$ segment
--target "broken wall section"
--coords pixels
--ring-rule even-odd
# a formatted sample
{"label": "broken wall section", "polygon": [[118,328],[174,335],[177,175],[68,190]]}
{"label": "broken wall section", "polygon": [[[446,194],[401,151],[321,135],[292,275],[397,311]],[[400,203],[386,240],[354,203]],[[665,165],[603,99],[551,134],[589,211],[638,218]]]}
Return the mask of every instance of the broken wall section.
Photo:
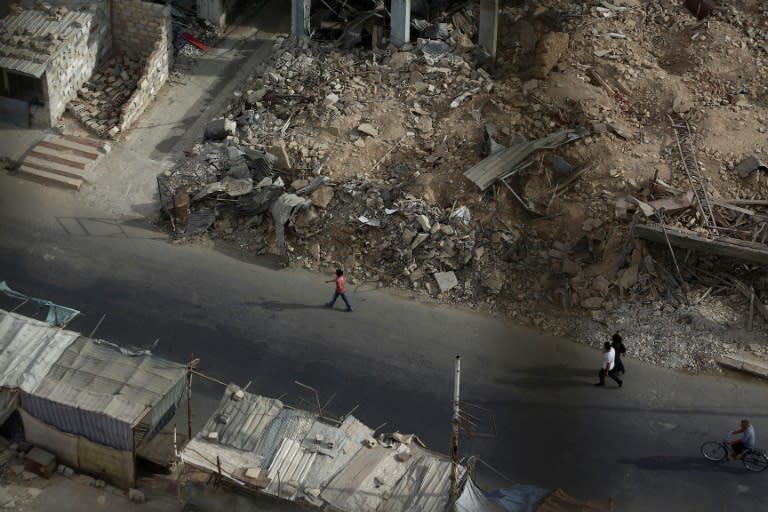
{"label": "broken wall section", "polygon": [[114,137],[128,129],[153,100],[162,86],[167,80],[172,62],[172,39],[170,6],[137,0],[121,0],[113,3],[112,21],[113,25],[113,43],[115,51],[127,55],[139,55],[145,58],[142,75],[138,80],[137,87],[122,108],[118,125],[109,130],[110,136]]}

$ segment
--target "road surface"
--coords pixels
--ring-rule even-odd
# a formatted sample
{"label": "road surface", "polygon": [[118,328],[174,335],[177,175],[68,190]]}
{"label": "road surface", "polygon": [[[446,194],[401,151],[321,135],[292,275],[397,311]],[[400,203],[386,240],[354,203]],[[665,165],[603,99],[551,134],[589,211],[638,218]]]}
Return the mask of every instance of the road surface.
{"label": "road surface", "polygon": [[[371,283],[356,282],[350,286],[355,313],[323,308],[333,290],[323,276],[296,269],[277,269],[268,261],[234,257],[208,246],[173,243],[146,218],[125,215],[105,202],[85,201],[76,193],[50,189],[6,175],[0,175],[0,278],[18,290],[82,310],[85,314],[70,325],[87,335],[106,314],[96,336],[127,345],[148,346],[159,337],[158,355],[184,363],[194,352],[206,374],[243,385],[252,381],[250,390],[298,405],[308,397],[293,381],[299,381],[317,388],[336,413],[343,414],[358,405],[355,415],[370,425],[419,434],[430,448],[448,453],[454,356],[463,357],[462,397],[481,407],[482,431],[490,432],[495,423],[496,437],[462,438],[461,455],[478,454],[482,460],[512,481],[564,489],[577,496],[599,499],[613,496],[621,511],[755,511],[768,502],[767,474],[747,474],[738,464],[714,465],[703,460],[698,451],[699,444],[736,428],[741,417],[749,417],[757,427],[758,444],[768,429],[766,384],[733,376],[692,376],[631,361],[633,335],[626,333],[629,356],[624,388],[593,388],[601,353],[580,344],[547,336],[470,312],[421,304],[377,289]],[[177,147],[187,131],[196,129],[200,123],[169,120],[169,144],[147,144],[144,136],[130,137],[115,153],[129,155],[133,168],[158,158],[158,150]],[[221,387],[196,381],[195,426],[201,425],[221,395]],[[137,189],[125,196],[132,211],[147,214],[152,200]],[[493,471],[481,468],[481,484],[503,487],[505,480]],[[203,90],[213,98],[221,83],[210,79]],[[238,58],[249,59],[261,46],[244,48]],[[103,186],[116,187],[120,181],[111,173]],[[99,182],[90,193],[99,197]]]}

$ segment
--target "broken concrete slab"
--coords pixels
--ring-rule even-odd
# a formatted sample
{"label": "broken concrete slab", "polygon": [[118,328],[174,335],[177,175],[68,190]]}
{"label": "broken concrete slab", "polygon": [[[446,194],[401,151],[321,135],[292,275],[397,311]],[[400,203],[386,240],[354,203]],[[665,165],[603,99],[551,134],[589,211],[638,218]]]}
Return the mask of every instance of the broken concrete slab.
{"label": "broken concrete slab", "polygon": [[373,137],[378,137],[379,133],[377,129],[373,125],[369,123],[361,123],[357,128],[358,131],[366,135]]}
{"label": "broken concrete slab", "polygon": [[326,209],[334,197],[334,189],[330,187],[326,186],[322,186],[316,190],[309,195],[314,205],[320,208]]}
{"label": "broken concrete slab", "polygon": [[222,140],[228,136],[236,134],[236,123],[234,120],[226,119],[217,119],[208,123],[205,130],[205,138],[212,140]]}
{"label": "broken concrete slab", "polygon": [[446,272],[437,272],[432,274],[436,282],[441,293],[445,293],[453,288],[458,285],[458,279],[453,271]]}
{"label": "broken concrete slab", "polygon": [[733,171],[742,178],[748,178],[750,175],[758,170],[768,171],[768,166],[759,160],[756,155],[751,155],[743,160],[734,167]]}
{"label": "broken concrete slab", "polygon": [[284,143],[282,142],[267,148],[267,152],[275,157],[275,165],[280,168],[285,169],[292,169],[291,160]]}

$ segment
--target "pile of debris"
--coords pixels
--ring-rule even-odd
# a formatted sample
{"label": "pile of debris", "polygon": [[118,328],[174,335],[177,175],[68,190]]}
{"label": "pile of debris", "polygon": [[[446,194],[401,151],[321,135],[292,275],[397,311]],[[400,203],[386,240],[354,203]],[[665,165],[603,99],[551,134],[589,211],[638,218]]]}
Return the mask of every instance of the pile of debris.
{"label": "pile of debris", "polygon": [[67,109],[87,128],[100,137],[115,136],[119,130],[118,126],[123,105],[131,96],[144,69],[144,61],[125,55],[112,58],[96,72],[91,77],[78,91],[78,96],[68,104]]}
{"label": "pile of debris", "polygon": [[[643,3],[633,0],[564,6],[553,0],[502,8],[499,56],[492,76],[483,53],[467,36],[478,17],[476,4],[429,21],[422,28],[431,36],[401,47],[339,50],[339,43],[279,41],[272,60],[237,92],[220,123],[224,152],[237,148],[272,154],[271,184],[263,183],[257,215],[243,207],[257,192],[232,197],[232,183],[222,183],[236,164],[222,157],[212,174],[189,189],[190,214],[207,210],[211,236],[231,241],[244,251],[284,251],[293,261],[310,268],[342,267],[358,280],[406,290],[416,296],[478,308],[561,335],[578,333],[579,340],[595,344],[617,326],[645,330],[645,322],[625,320],[629,305],[654,318],[653,329],[635,333],[638,351],[630,355],[656,364],[699,371],[714,368],[714,354],[731,348],[756,342],[768,318],[761,298],[768,296],[761,260],[744,260],[711,248],[723,242],[765,252],[766,182],[761,177],[768,108],[759,102],[765,71],[753,63],[765,58],[760,19],[768,20],[768,12],[732,6],[700,21],[678,1]],[[287,224],[285,244],[278,241],[284,227],[264,222],[272,200],[294,194],[298,207]],[[679,341],[662,350],[659,342],[695,339],[699,350]],[[313,197],[298,192],[312,182],[319,185]],[[699,236],[695,251],[678,240]],[[732,78],[734,65],[755,73]],[[722,327],[742,329],[737,336],[723,336]],[[182,181],[164,195],[175,198]],[[728,141],[728,131],[736,131],[738,140]],[[254,185],[265,178],[251,174]],[[708,64],[698,56],[708,50]]]}

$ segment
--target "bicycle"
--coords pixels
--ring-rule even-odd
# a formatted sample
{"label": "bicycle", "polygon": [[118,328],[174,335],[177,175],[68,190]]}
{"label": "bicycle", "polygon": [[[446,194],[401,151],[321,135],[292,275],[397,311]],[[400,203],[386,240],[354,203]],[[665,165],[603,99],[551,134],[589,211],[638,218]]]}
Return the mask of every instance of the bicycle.
{"label": "bicycle", "polygon": [[[722,462],[732,458],[737,458],[727,439],[719,442],[715,441],[710,441],[703,443],[700,450],[703,456],[709,460],[716,462]],[[768,455],[765,451],[758,449],[746,449],[741,458],[742,463],[747,470],[754,472],[760,472],[768,468]]]}

